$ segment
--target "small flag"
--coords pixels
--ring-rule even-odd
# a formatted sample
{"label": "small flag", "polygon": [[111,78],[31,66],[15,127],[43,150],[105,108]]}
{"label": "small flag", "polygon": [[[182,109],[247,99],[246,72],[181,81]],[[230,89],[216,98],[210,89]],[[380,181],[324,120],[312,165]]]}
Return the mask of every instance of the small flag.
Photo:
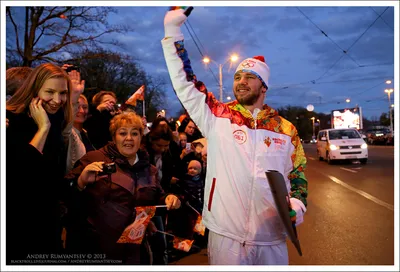
{"label": "small flag", "polygon": [[173,242],[173,247],[176,249],[181,250],[187,252],[189,252],[191,248],[194,241],[195,240],[184,239],[186,238],[180,238],[175,236]]}
{"label": "small flag", "polygon": [[127,227],[126,227],[121,236],[116,243],[126,243],[141,244],[146,231],[147,226],[150,220],[154,215],[156,210],[156,206],[145,206],[143,207],[136,207],[136,217],[134,222]]}
{"label": "small flag", "polygon": [[202,222],[202,216],[199,214],[197,218],[196,223],[193,230],[197,233],[203,236],[204,236],[205,232],[205,227],[203,223]]}
{"label": "small flag", "polygon": [[136,106],[136,101],[139,100],[144,101],[144,95],[145,85],[142,85],[126,102],[126,104],[133,105],[131,106]]}

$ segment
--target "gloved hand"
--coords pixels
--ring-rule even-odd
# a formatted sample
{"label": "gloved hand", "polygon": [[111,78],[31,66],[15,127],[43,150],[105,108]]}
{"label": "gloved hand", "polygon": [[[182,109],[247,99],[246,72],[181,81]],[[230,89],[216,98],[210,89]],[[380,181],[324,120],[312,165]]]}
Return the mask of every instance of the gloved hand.
{"label": "gloved hand", "polygon": [[290,198],[290,203],[293,210],[295,211],[296,225],[297,226],[303,222],[304,220],[303,216],[307,209],[306,208],[304,204],[299,199],[295,198]]}
{"label": "gloved hand", "polygon": [[165,37],[172,37],[176,39],[174,40],[183,40],[183,35],[180,28],[183,23],[187,20],[187,16],[188,16],[193,8],[189,7],[186,11],[180,7],[171,7],[171,10],[166,13],[164,20]]}

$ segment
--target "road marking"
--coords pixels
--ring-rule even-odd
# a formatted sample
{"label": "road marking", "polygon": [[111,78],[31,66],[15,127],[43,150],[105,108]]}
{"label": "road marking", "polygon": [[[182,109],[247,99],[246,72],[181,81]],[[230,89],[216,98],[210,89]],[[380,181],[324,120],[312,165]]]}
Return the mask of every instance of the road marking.
{"label": "road marking", "polygon": [[354,173],[358,173],[358,171],[356,171],[342,167],[340,167],[340,169]]}
{"label": "road marking", "polygon": [[390,210],[394,211],[394,206],[383,201],[361,190],[355,188],[340,180],[333,176],[327,175],[331,180],[344,187],[372,201],[379,205],[380,205]]}
{"label": "road marking", "polygon": [[312,160],[316,160],[316,159],[312,157],[308,157],[308,159]]}

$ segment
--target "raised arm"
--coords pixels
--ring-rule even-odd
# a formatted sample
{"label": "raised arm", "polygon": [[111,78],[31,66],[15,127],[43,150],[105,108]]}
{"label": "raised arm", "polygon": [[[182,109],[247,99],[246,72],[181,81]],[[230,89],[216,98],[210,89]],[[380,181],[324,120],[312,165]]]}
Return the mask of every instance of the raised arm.
{"label": "raised arm", "polygon": [[202,82],[198,81],[192,69],[188,54],[184,46],[183,36],[180,27],[187,19],[184,9],[177,9],[168,11],[164,19],[165,37],[162,41],[163,51],[173,87],[179,99],[193,120],[200,129],[205,138],[215,125],[216,117],[222,112],[229,111],[228,107],[216,100],[213,94],[208,92],[205,86]]}

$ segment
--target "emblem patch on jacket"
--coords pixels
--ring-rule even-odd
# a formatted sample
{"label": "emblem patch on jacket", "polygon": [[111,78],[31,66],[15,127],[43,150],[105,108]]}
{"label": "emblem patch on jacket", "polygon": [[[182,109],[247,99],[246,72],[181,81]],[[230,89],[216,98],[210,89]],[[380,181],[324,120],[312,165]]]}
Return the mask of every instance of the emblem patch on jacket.
{"label": "emblem patch on jacket", "polygon": [[242,144],[246,142],[247,140],[247,136],[245,132],[241,130],[235,130],[233,133],[234,139],[235,139],[237,143]]}
{"label": "emblem patch on jacket", "polygon": [[284,146],[286,145],[286,140],[279,138],[272,138],[273,141],[275,145],[275,150],[284,150]]}
{"label": "emblem patch on jacket", "polygon": [[264,142],[267,146],[268,148],[271,144],[271,140],[270,137],[267,137],[264,141]]}

